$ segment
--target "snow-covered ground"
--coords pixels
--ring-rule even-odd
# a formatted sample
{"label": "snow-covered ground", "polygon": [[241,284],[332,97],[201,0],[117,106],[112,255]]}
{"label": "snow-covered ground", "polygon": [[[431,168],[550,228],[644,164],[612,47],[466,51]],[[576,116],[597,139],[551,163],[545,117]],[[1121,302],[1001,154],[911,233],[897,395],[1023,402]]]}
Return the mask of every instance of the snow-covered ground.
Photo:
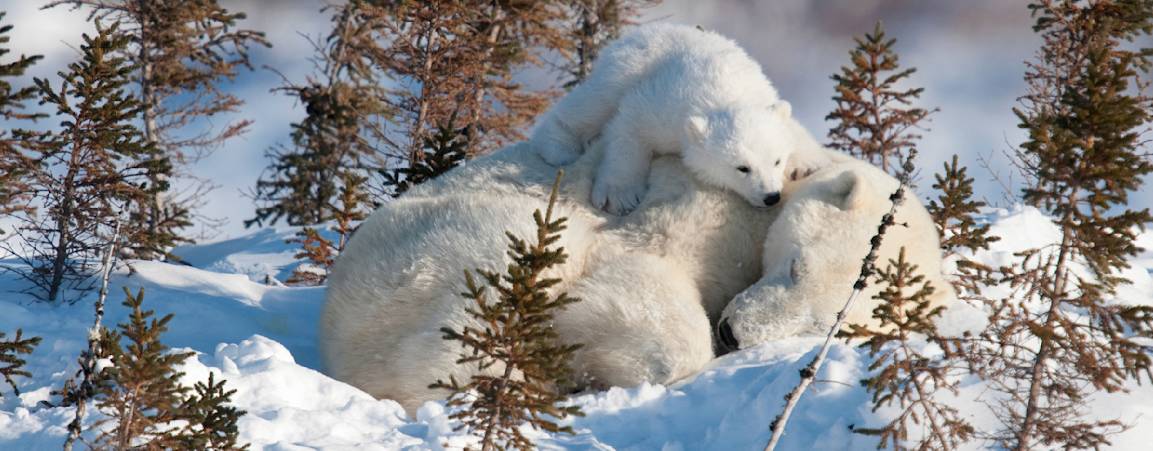
{"label": "snow-covered ground", "polygon": [[[114,324],[125,317],[120,286],[145,289],[147,309],[176,314],[165,340],[170,346],[190,348],[200,353],[184,367],[189,384],[213,371],[237,391],[234,402],[249,413],[240,421],[241,438],[255,449],[458,449],[474,440],[453,431],[442,403],[426,403],[412,419],[394,402],[375,398],[322,374],[316,343],[316,326],[323,299],[323,289],[263,285],[266,275],[285,277],[293,250],[283,242],[293,231],[268,229],[234,240],[184,248],[177,251],[194,267],[135,261],[136,274],[116,273],[105,324]],[[782,398],[798,380],[797,370],[810,358],[821,338],[798,337],[719,357],[695,377],[671,386],[647,385],[573,397],[587,415],[568,421],[578,433],[573,436],[535,435],[541,448],[590,449],[729,450],[761,448],[768,438],[768,424],[782,406]],[[23,287],[10,273],[0,275],[0,330],[10,332],[22,327],[27,335],[44,337],[27,365],[35,377],[19,380],[22,395],[0,398],[0,450],[55,449],[61,445],[74,410],[37,406],[73,373],[91,321],[91,302],[84,300],[73,305],[49,306],[12,291]],[[868,356],[853,347],[837,344],[821,376],[792,417],[781,449],[872,449],[876,439],[851,433],[850,426],[882,426],[894,411],[871,412],[868,394],[856,383],[864,374]],[[1089,408],[1099,418],[1118,418],[1133,427],[1113,440],[1115,449],[1145,449],[1153,439],[1153,387],[1134,385],[1132,393],[1096,396]],[[1034,209],[1020,208],[990,212],[995,234],[1004,238],[977,258],[989,263],[1005,262],[1015,250],[1046,243],[1055,233],[1051,223]],[[1147,250],[1126,274],[1132,281],[1118,296],[1125,302],[1153,304],[1153,232],[1146,232],[1139,240]],[[979,428],[994,428],[995,422],[983,405],[990,393],[980,381],[965,380],[958,395],[950,400]],[[957,330],[981,323],[977,309],[954,308],[943,323]]]}

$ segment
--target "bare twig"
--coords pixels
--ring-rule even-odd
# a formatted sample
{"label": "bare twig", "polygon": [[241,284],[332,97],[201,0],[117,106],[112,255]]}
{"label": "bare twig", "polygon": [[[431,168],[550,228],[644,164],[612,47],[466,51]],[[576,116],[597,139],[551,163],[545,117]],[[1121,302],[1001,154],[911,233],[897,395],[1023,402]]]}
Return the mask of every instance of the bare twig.
{"label": "bare twig", "polygon": [[95,315],[93,325],[88,334],[88,348],[81,360],[81,382],[76,389],[80,394],[76,400],[76,414],[73,420],[68,425],[68,437],[63,447],[64,451],[71,451],[74,443],[79,438],[82,431],[82,424],[86,409],[86,398],[93,388],[92,384],[96,369],[96,361],[100,351],[100,340],[104,310],[113,261],[117,252],[120,233],[120,214],[117,210],[116,218],[111,239],[108,243],[102,261],[101,283],[98,298],[95,304]]}

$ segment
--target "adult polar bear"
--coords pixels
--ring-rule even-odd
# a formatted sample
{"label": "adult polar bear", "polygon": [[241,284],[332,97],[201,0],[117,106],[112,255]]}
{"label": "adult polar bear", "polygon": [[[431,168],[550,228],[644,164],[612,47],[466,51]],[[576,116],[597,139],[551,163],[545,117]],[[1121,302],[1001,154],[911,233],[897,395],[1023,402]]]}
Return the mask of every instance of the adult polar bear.
{"label": "adult polar bear", "polygon": [[818,157],[820,145],[792,121],[790,104],[781,100],[759,65],[734,42],[720,35],[683,25],[660,24],[640,27],[609,45],[599,56],[588,79],[574,89],[546,113],[531,136],[530,143],[545,160],[560,167],[578,158],[585,142],[600,134],[608,150],[596,171],[591,197],[592,204],[618,215],[630,212],[644,198],[650,163],[654,155],[681,155],[685,165],[702,181],[738,193],[754,206],[775,206],[785,179],[785,167],[808,169],[815,165],[789,160],[791,155]]}
{"label": "adult polar bear", "polygon": [[[596,145],[566,170],[558,211],[570,219],[560,242],[571,258],[549,275],[564,280],[556,289],[582,299],[556,315],[556,327],[563,340],[584,345],[570,362],[582,385],[632,386],[642,382],[667,383],[696,372],[713,357],[712,325],[730,298],[760,278],[760,244],[776,210],[755,209],[731,193],[698,183],[675,158],[657,158],[649,178],[650,193],[636,211],[625,217],[611,216],[588,204],[592,174],[602,150]],[[548,190],[556,171],[522,143],[470,162],[386,204],[362,224],[336,263],[328,283],[327,299],[321,325],[321,348],[330,374],[375,396],[398,400],[410,413],[424,401],[442,398],[444,393],[426,388],[431,382],[451,376],[466,381],[477,369],[454,363],[462,351],[459,344],[441,339],[440,327],[460,328],[473,321],[466,313],[462,269],[501,269],[507,265],[505,229],[520,236],[532,236],[531,211],[545,208]]]}
{"label": "adult polar bear", "polygon": [[[861,264],[878,225],[891,206],[890,195],[899,186],[896,179],[869,163],[851,158],[817,171],[801,182],[789,185],[786,190],[787,199],[774,223],[770,226],[763,254],[764,278],[738,295],[726,308],[718,327],[720,339],[730,349],[745,348],[764,342],[797,335],[826,332],[851,292]],[[878,251],[877,266],[884,267],[905,248],[907,261],[917,266],[917,271],[935,290],[928,296],[932,305],[948,306],[955,302],[954,289],[942,274],[940,242],[933,220],[922,204],[907,189],[904,201],[894,215],[895,225],[888,230]],[[876,302],[873,298],[883,287],[871,282],[860,295],[861,300],[846,318],[848,324],[876,324],[871,315]]]}

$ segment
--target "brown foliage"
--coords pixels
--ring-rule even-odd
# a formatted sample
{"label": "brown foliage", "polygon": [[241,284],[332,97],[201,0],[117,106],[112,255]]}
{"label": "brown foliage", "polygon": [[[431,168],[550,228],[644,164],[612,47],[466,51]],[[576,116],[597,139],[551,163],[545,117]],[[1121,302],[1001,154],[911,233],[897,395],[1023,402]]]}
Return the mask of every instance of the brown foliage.
{"label": "brown foliage", "polygon": [[[31,201],[31,188],[24,177],[35,170],[36,161],[26,156],[21,149],[26,147],[39,136],[28,131],[15,133],[4,130],[0,132],[0,218],[15,213],[30,213],[35,209]],[[0,116],[7,120],[36,120],[46,115],[25,112],[25,103],[36,97],[37,91],[35,87],[29,86],[21,88],[14,86],[10,80],[22,76],[34,64],[43,57],[39,55],[26,56],[22,55],[13,61],[0,64]],[[6,34],[14,27],[11,25],[0,25],[0,58],[11,52],[4,46],[11,40]],[[0,22],[6,13],[0,11]]]}
{"label": "brown foliage", "polygon": [[150,173],[148,183],[149,197],[130,206],[126,235],[130,237],[128,250],[137,258],[150,259],[166,256],[174,245],[192,241],[183,230],[191,226],[198,199],[207,189],[207,182],[185,177],[201,187],[182,193],[175,192],[173,177],[181,177],[186,164],[200,158],[229,140],[244,133],[251,120],[236,120],[217,130],[209,129],[204,122],[224,115],[238,112],[244,101],[220,86],[235,79],[241,68],[252,69],[249,53],[250,47],[269,46],[262,33],[235,27],[247,15],[230,12],[215,0],[55,0],[43,8],[62,6],[89,10],[89,17],[106,26],[115,23],[129,43],[117,52],[133,65],[132,87],[141,104],[139,113],[144,140],[156,146],[160,152],[158,158],[168,161],[167,169]]}
{"label": "brown foliage", "polygon": [[897,89],[897,85],[915,72],[915,68],[902,69],[892,48],[896,40],[886,38],[882,25],[878,21],[873,32],[855,40],[858,46],[849,53],[852,66],[842,66],[841,73],[831,76],[836,83],[836,94],[833,98],[837,106],[825,119],[837,122],[829,132],[830,146],[871,162],[892,174],[900,172],[900,162],[904,157],[904,149],[912,148],[919,135],[913,132],[934,110],[908,106],[920,96],[924,88]]}
{"label": "brown foliage", "polygon": [[[561,281],[543,276],[544,271],[567,260],[565,249],[553,247],[565,227],[565,218],[552,219],[561,177],[558,173],[546,212],[535,211],[533,216],[537,226],[536,243],[529,243],[509,233],[509,255],[512,259],[505,274],[484,270],[478,270],[487,286],[478,285],[469,271],[465,272],[467,291],[464,296],[475,303],[466,309],[475,322],[459,331],[446,327],[442,328],[444,339],[458,341],[467,351],[456,363],[461,364],[476,364],[479,371],[468,383],[462,384],[452,378],[447,382],[439,380],[430,387],[452,390],[448,405],[463,408],[449,417],[461,421],[460,428],[482,434],[481,449],[533,449],[533,443],[519,431],[519,427],[526,423],[541,430],[571,433],[571,428],[558,426],[551,418],[560,419],[581,413],[576,406],[558,407],[557,403],[566,398],[561,390],[569,383],[568,359],[581,345],[562,344],[552,325],[555,312],[579,300],[563,294],[550,297],[548,290]],[[497,300],[490,300],[489,294],[498,293]]]}
{"label": "brown foliage", "polygon": [[956,449],[974,435],[975,429],[964,420],[956,409],[937,401],[934,397],[939,389],[956,393],[956,379],[952,373],[955,368],[953,359],[924,355],[916,341],[935,342],[948,352],[951,346],[949,340],[939,335],[934,320],[942,314],[946,307],[932,305],[930,297],[935,289],[917,271],[917,266],[905,260],[905,249],[901,248],[897,261],[890,260],[887,266],[877,271],[877,283],[886,287],[874,297],[880,302],[872,312],[878,326],[851,324],[837,335],[847,339],[864,339],[860,346],[868,349],[873,360],[869,367],[873,374],[861,382],[873,396],[873,411],[897,402],[901,410],[897,417],[881,428],[854,428],[855,432],[880,436],[879,450],[891,445],[895,449],[905,449],[911,426],[920,425],[924,429],[923,436],[914,448],[921,450],[943,450]]}
{"label": "brown foliage", "polygon": [[1125,428],[1119,420],[1085,419],[1085,404],[1095,393],[1124,391],[1129,380],[1153,377],[1153,350],[1146,341],[1153,336],[1153,307],[1124,305],[1112,299],[1117,286],[1126,281],[1117,273],[1128,266],[1126,259],[1142,250],[1133,243],[1136,233],[1152,220],[1148,209],[1134,210],[1126,206],[1129,192],[1138,189],[1153,165],[1140,151],[1140,133],[1147,129],[1151,116],[1150,101],[1130,88],[1143,84],[1136,69],[1149,67],[1149,49],[1129,50],[1126,42],[1153,31],[1153,2],[1146,0],[1041,0],[1029,5],[1036,18],[1034,30],[1042,36],[1042,47],[1024,75],[1029,89],[1016,112],[1029,137],[1018,152],[1020,164],[1033,178],[1022,194],[1025,201],[1052,216],[1061,233],[1057,243],[1019,253],[1020,263],[995,270],[995,283],[1009,289],[1010,295],[988,300],[989,326],[970,341],[968,352],[975,369],[990,381],[1001,397],[992,407],[1003,426],[990,437],[1003,447],[1020,450],[1038,447],[1096,448],[1109,444],[1109,436]]}

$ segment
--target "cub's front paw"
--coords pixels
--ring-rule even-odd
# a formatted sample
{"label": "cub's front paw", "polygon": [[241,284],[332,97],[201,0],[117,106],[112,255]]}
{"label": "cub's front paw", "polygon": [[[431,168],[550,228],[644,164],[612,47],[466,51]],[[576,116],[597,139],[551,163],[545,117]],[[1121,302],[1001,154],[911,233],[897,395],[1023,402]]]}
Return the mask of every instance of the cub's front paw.
{"label": "cub's front paw", "polygon": [[828,150],[823,151],[797,152],[790,156],[785,171],[787,176],[790,181],[796,181],[804,179],[816,172],[846,159],[847,158]]}
{"label": "cub's front paw", "polygon": [[640,204],[647,190],[644,182],[609,183],[599,178],[594,183],[591,200],[594,206],[615,215],[622,216],[631,212]]}

